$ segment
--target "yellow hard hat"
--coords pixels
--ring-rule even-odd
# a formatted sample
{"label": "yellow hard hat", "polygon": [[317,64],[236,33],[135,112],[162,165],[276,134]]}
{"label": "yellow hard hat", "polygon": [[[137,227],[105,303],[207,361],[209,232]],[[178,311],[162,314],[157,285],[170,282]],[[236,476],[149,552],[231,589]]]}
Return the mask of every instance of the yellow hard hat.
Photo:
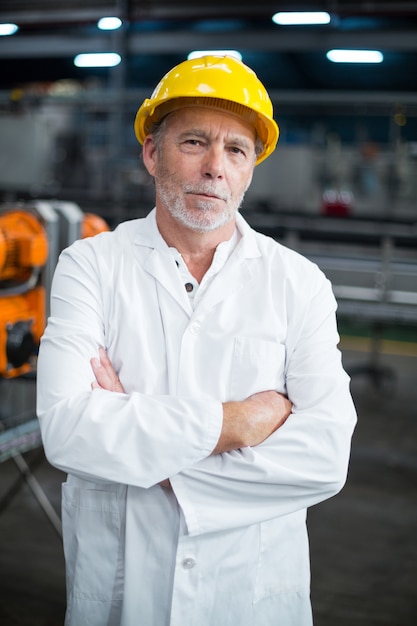
{"label": "yellow hard hat", "polygon": [[211,55],[182,62],[169,71],[161,80],[149,99],[145,99],[137,113],[135,121],[135,133],[139,143],[143,144],[145,137],[152,132],[153,126],[169,113],[180,108],[196,105],[219,108],[241,117],[253,125],[264,146],[263,151],[258,155],[256,165],[267,158],[275,149],[279,134],[279,129],[273,118],[273,106],[267,91],[253,70],[233,57]]}

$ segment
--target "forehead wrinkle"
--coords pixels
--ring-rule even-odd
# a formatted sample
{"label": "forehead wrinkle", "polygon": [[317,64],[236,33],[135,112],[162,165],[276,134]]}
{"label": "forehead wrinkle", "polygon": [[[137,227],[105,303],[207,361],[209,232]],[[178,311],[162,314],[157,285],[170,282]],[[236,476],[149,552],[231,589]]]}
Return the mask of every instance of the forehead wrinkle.
{"label": "forehead wrinkle", "polygon": [[214,109],[196,105],[176,110],[168,114],[169,126],[177,133],[177,138],[187,133],[195,133],[199,137],[204,137],[208,139],[218,137],[217,129],[224,130],[225,143],[231,143],[235,142],[235,145],[249,148],[253,147],[251,144],[256,142],[256,130],[250,123],[238,116],[226,111]]}

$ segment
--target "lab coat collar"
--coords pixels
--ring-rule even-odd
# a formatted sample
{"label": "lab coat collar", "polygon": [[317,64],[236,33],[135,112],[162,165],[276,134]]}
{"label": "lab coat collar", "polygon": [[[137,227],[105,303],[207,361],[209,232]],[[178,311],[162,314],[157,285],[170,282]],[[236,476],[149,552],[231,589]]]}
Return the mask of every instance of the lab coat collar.
{"label": "lab coat collar", "polygon": [[[240,289],[247,287],[249,281],[253,276],[255,268],[248,260],[257,258],[261,255],[256,239],[255,233],[240,214],[237,214],[237,227],[241,236],[240,240],[228,261],[221,271],[221,279],[215,276],[200,304],[196,309],[195,314],[201,307],[211,308]],[[145,268],[171,295],[191,318],[193,312],[188,297],[183,287],[177,267],[167,244],[160,234],[156,222],[156,212],[154,208],[145,219],[140,221],[140,226],[136,232],[134,239],[136,245],[147,247],[150,251],[145,264]]]}
{"label": "lab coat collar", "polygon": [[[140,227],[136,231],[134,238],[135,244],[146,247],[156,249],[163,253],[168,253],[169,249],[167,244],[160,234],[156,222],[156,209],[154,208],[143,220],[139,220]],[[256,240],[255,233],[239,212],[236,221],[237,227],[241,235],[241,239],[235,251],[239,251],[240,258],[255,258],[260,256],[259,248]]]}

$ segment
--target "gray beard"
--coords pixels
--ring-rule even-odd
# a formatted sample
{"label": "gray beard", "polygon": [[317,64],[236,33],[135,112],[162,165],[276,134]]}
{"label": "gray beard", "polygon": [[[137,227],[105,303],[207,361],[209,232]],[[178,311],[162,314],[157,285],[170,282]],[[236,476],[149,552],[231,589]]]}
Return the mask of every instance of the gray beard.
{"label": "gray beard", "polygon": [[[202,233],[211,232],[223,226],[234,219],[243,201],[244,195],[243,193],[236,207],[225,204],[224,210],[219,213],[213,214],[213,203],[210,201],[198,200],[195,205],[197,210],[192,212],[186,207],[185,199],[177,195],[170,190],[170,185],[168,181],[168,184],[159,184],[158,193],[162,201],[171,215],[180,223],[191,230]],[[213,193],[212,184],[199,185],[198,191],[193,186],[189,186],[184,189],[185,192],[194,190],[200,193]]]}

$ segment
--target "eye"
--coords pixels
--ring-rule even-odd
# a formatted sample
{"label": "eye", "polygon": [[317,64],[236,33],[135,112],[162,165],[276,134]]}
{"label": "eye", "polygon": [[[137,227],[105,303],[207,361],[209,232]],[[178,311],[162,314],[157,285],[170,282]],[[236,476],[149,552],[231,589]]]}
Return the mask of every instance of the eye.
{"label": "eye", "polygon": [[186,152],[190,152],[195,153],[203,148],[205,144],[204,140],[197,137],[191,136],[189,137],[184,137],[179,143],[180,149]]}
{"label": "eye", "polygon": [[241,147],[237,146],[230,146],[229,150],[233,155],[237,155],[246,156],[246,153]]}

